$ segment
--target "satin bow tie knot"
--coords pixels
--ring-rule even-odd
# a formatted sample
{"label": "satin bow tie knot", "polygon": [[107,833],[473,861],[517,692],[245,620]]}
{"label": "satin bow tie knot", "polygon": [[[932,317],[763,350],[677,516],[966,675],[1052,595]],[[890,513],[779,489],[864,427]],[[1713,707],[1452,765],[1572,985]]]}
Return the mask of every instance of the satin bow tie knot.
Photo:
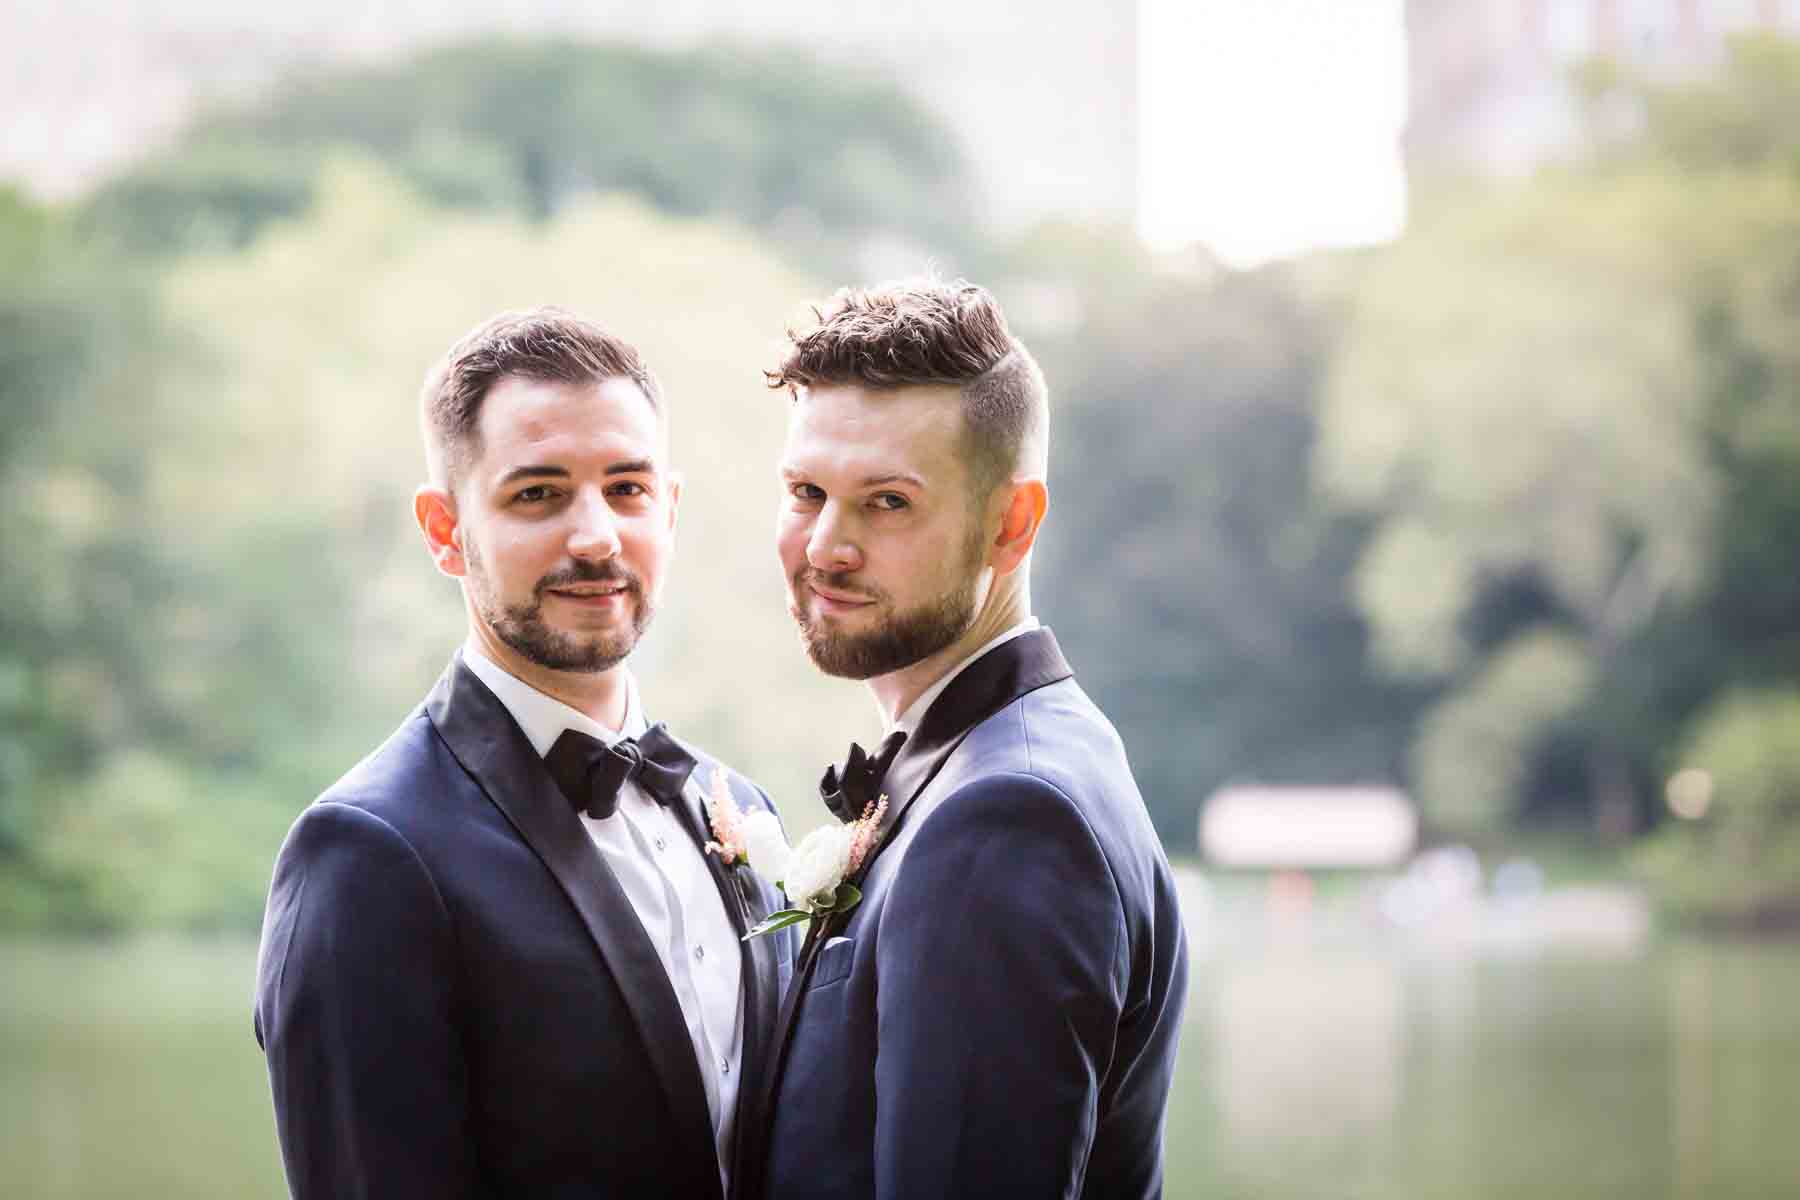
{"label": "satin bow tie knot", "polygon": [[890,765],[907,738],[906,732],[897,730],[884,739],[873,757],[869,756],[858,743],[853,742],[843,764],[828,767],[820,782],[820,797],[827,807],[840,821],[855,821],[880,797],[883,779]]}
{"label": "satin bow tie knot", "polygon": [[604,819],[616,812],[619,792],[626,783],[635,781],[646,794],[665,807],[677,799],[697,762],[659,723],[636,739],[626,738],[610,744],[575,730],[564,730],[545,758],[546,765],[575,809],[595,819]]}

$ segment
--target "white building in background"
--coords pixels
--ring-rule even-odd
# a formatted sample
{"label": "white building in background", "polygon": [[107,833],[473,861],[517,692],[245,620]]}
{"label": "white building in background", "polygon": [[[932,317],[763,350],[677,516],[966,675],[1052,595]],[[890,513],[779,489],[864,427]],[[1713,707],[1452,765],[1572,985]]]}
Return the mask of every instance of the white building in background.
{"label": "white building in background", "polygon": [[1138,168],[1137,7],[1133,1],[1015,0],[567,0],[421,0],[372,4],[364,0],[309,0],[293,5],[247,5],[238,0],[0,0],[0,175],[47,197],[75,193],[172,136],[198,104],[212,96],[250,94],[292,69],[390,60],[430,46],[485,33],[576,36],[676,49],[721,40],[793,45],[821,60],[883,73],[904,83],[962,139],[983,191],[985,220],[1010,229],[1053,214],[1130,224],[1136,217]]}
{"label": "white building in background", "polygon": [[1351,869],[1383,869],[1401,866],[1411,857],[1420,839],[1417,807],[1402,791],[1389,787],[1226,786],[1209,795],[1201,810],[1198,829],[1200,851],[1204,860],[1217,867],[1268,870]]}
{"label": "white building in background", "polygon": [[1594,56],[1604,56],[1673,76],[1705,70],[1717,62],[1730,35],[1760,29],[1800,35],[1800,0],[1406,0],[1409,76],[1408,122],[1402,145],[1409,173],[1450,170],[1516,174],[1575,149],[1577,127],[1566,75],[1575,64]]}

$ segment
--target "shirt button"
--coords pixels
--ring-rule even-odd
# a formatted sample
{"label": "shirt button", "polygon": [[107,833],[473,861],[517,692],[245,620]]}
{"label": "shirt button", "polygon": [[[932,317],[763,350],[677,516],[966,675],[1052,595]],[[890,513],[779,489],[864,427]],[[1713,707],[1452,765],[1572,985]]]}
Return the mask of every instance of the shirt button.
{"label": "shirt button", "polygon": [[720,1070],[723,1075],[730,1075],[731,1065],[728,1059],[721,1058],[720,1063]]}
{"label": "shirt button", "polygon": [[705,950],[704,945],[696,945],[694,948],[694,955],[697,960],[703,961],[705,957]]}
{"label": "shirt button", "polygon": [[659,835],[655,839],[654,844],[654,848],[660,852],[666,849],[666,840],[663,836]]}

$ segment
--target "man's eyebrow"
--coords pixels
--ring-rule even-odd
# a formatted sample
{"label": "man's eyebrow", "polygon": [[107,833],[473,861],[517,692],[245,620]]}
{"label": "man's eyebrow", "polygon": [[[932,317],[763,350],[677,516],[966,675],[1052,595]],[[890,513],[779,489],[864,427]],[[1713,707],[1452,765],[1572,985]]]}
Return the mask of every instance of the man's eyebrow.
{"label": "man's eyebrow", "polygon": [[866,477],[861,482],[862,487],[874,487],[896,482],[907,483],[922,489],[926,486],[924,480],[914,474],[902,472],[890,472]]}
{"label": "man's eyebrow", "polygon": [[526,465],[513,468],[504,474],[497,482],[497,487],[504,487],[520,479],[536,477],[568,478],[571,474],[566,468],[552,465]]}
{"label": "man's eyebrow", "polygon": [[[926,487],[925,481],[917,475],[907,472],[886,472],[865,477],[859,483],[860,488],[876,487],[895,482],[906,483],[922,489]],[[778,471],[782,478],[790,480],[810,478],[810,472],[788,464],[783,464]]]}
{"label": "man's eyebrow", "polygon": [[[496,486],[504,487],[525,478],[553,478],[566,479],[571,477],[571,472],[563,466],[547,465],[524,465],[511,469],[499,479]],[[656,469],[654,460],[646,458],[623,460],[608,464],[603,471],[604,477],[624,474],[654,474]]]}

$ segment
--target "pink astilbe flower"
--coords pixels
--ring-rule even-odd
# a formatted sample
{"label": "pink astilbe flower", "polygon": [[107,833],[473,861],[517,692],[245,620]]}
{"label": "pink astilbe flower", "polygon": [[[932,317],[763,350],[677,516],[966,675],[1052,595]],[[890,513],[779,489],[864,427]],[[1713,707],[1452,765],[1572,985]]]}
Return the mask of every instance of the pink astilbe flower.
{"label": "pink astilbe flower", "polygon": [[705,851],[718,855],[722,863],[728,866],[748,857],[743,831],[744,813],[731,795],[724,769],[716,767],[705,803],[714,840],[706,842]]}
{"label": "pink astilbe flower", "polygon": [[847,873],[853,873],[861,867],[879,840],[881,823],[888,808],[887,796],[881,795],[878,800],[870,802],[859,819],[851,824],[853,831],[849,854],[849,863]]}

